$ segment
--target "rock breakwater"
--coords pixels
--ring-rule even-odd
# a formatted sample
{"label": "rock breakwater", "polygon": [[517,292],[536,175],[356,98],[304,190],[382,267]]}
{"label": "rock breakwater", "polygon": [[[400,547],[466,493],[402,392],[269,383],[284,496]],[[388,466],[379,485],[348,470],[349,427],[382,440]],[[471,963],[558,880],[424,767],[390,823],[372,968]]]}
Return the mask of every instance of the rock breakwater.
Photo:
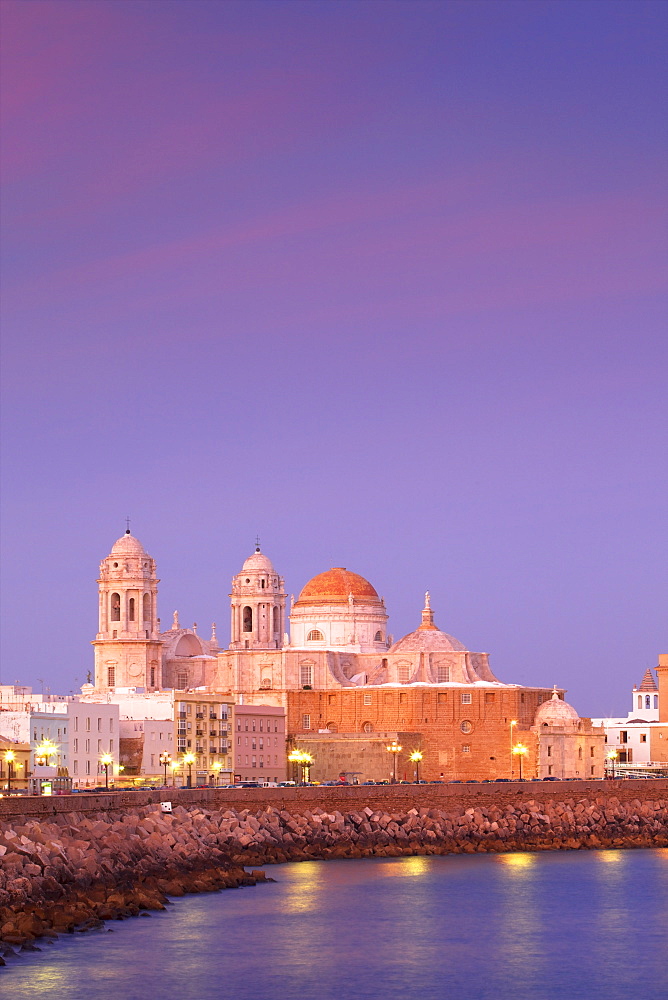
{"label": "rock breakwater", "polygon": [[176,805],[172,813],[164,813],[159,802],[141,805],[65,811],[62,800],[50,815],[30,815],[30,808],[0,817],[0,939],[6,948],[34,949],[37,938],[99,927],[101,922],[166,907],[170,896],[257,884],[265,879],[264,872],[246,871],[246,866],[295,860],[458,853],[637,847],[668,847],[668,796],[602,794],[590,796],[543,794],[468,796],[438,796],[431,801],[420,791],[421,806],[388,797],[386,809],[378,798],[366,798],[362,789],[344,800],[324,790],[318,804],[310,788],[305,799],[297,789],[288,806],[285,800],[245,802],[207,796],[204,804]]}

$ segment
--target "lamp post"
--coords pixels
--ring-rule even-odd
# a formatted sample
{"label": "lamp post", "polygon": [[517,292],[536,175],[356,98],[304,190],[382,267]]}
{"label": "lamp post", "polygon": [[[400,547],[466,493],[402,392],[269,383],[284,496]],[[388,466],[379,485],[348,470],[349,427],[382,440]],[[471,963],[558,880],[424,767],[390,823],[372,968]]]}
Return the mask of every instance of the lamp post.
{"label": "lamp post", "polygon": [[217,760],[212,763],[212,769],[214,773],[214,780],[216,787],[219,783],[220,777],[220,772],[222,768],[222,763]]}
{"label": "lamp post", "polygon": [[7,788],[8,795],[11,795],[11,790],[12,770],[12,766],[15,759],[15,754],[13,750],[9,749],[4,752],[4,759],[7,764],[8,771],[8,775]]}
{"label": "lamp post", "polygon": [[518,757],[519,761],[519,781],[523,780],[522,777],[522,766],[523,756],[528,752],[528,748],[524,745],[519,743],[512,748],[512,754]]}
{"label": "lamp post", "polygon": [[296,765],[301,771],[301,783],[308,783],[310,779],[310,770],[315,760],[310,753],[294,748],[288,756],[288,761]]}
{"label": "lamp post", "polygon": [[511,720],[510,725],[510,777],[512,780],[513,774],[513,728],[518,725],[517,720]]}
{"label": "lamp post", "polygon": [[615,780],[615,762],[619,756],[617,751],[613,749],[607,754],[606,759],[611,762],[612,770],[612,779]]}
{"label": "lamp post", "polygon": [[160,753],[159,758],[160,765],[164,767],[164,785],[167,786],[167,769],[172,762],[171,754],[165,751]]}
{"label": "lamp post", "polygon": [[191,753],[186,753],[183,757],[183,763],[188,766],[188,770],[187,787],[190,788],[192,787],[192,765],[196,762],[196,758],[195,754]]}
{"label": "lamp post", "polygon": [[422,751],[417,750],[409,755],[409,760],[415,764],[415,773],[416,783],[419,783],[419,764],[423,757]]}
{"label": "lamp post", "polygon": [[113,765],[113,756],[108,753],[103,753],[100,758],[100,763],[104,766],[105,772],[105,789],[108,790],[108,770],[110,765]]}
{"label": "lamp post", "polygon": [[395,741],[391,744],[386,746],[386,750],[393,755],[393,783],[397,783],[397,778],[396,774],[397,770],[397,756],[400,751],[404,748]]}

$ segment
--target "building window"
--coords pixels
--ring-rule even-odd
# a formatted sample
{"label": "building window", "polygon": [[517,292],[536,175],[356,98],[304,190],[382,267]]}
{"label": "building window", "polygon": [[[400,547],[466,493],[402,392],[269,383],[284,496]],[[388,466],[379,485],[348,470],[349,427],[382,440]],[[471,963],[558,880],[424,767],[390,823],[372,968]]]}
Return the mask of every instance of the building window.
{"label": "building window", "polygon": [[461,704],[471,704],[472,700],[472,696],[470,692],[461,692]]}
{"label": "building window", "polygon": [[76,776],[78,773],[78,760],[74,760],[73,763],[73,772]]}
{"label": "building window", "polygon": [[87,775],[90,775],[91,771],[90,770],[90,760],[86,760],[86,764],[85,771]]}
{"label": "building window", "polygon": [[595,748],[596,747],[592,746],[590,748],[590,756],[593,757],[595,756]]}
{"label": "building window", "polygon": [[640,736],[640,742],[642,743],[646,743],[647,741],[647,736],[645,733],[641,733]]}
{"label": "building window", "polygon": [[371,693],[364,693],[363,698],[363,704],[366,706],[370,706],[372,703],[372,697]]}
{"label": "building window", "polygon": [[333,733],[339,732],[338,731],[338,727],[336,723],[334,722],[327,722],[326,725],[326,729]]}
{"label": "building window", "polygon": [[313,666],[310,664],[300,664],[300,680],[302,687],[311,686],[313,682]]}
{"label": "building window", "polygon": [[442,692],[437,694],[437,702],[441,704],[447,703],[447,694]]}
{"label": "building window", "polygon": [[462,752],[465,753],[470,753],[471,750],[471,746],[467,744],[463,745],[462,746]]}
{"label": "building window", "polygon": [[450,681],[450,670],[448,665],[443,665],[439,664],[437,668],[437,683],[446,683]]}
{"label": "building window", "polygon": [[245,606],[242,613],[243,621],[243,632],[247,633],[251,633],[253,628],[253,613],[251,607]]}
{"label": "building window", "polygon": [[310,714],[304,714],[302,717],[302,728],[308,730],[311,726],[311,718]]}
{"label": "building window", "polygon": [[155,667],[151,667],[150,670],[150,685],[151,687],[155,687],[156,679],[156,674]]}
{"label": "building window", "polygon": [[578,759],[580,759],[580,761],[583,757],[583,748],[580,746],[578,749]]}
{"label": "building window", "polygon": [[115,687],[115,666],[110,666],[107,670],[107,687]]}
{"label": "building window", "polygon": [[626,731],[620,731],[619,737],[620,743],[626,744],[628,741],[628,732]]}
{"label": "building window", "polygon": [[120,621],[120,595],[117,593],[112,593],[110,601],[111,605],[111,621]]}
{"label": "building window", "polygon": [[135,598],[129,598],[129,620],[135,622]]}
{"label": "building window", "polygon": [[495,694],[492,692],[488,692],[486,693],[485,694],[485,702],[486,704],[490,704],[494,703],[495,699]]}
{"label": "building window", "polygon": [[653,705],[654,709],[658,709],[658,695],[654,695],[653,698]]}
{"label": "building window", "polygon": [[383,640],[382,632],[379,630],[375,633],[374,640],[376,642],[382,642]]}
{"label": "building window", "polygon": [[[184,690],[188,687],[188,676],[186,671],[179,671],[177,674],[177,689]],[[190,709],[190,706],[187,707]]]}
{"label": "building window", "polygon": [[638,709],[642,709],[642,697],[640,694],[637,699],[638,704],[637,705]]}
{"label": "building window", "polygon": [[461,731],[465,734],[470,734],[473,730],[473,725],[471,721],[467,720],[463,720],[460,725]]}
{"label": "building window", "polygon": [[645,699],[645,707],[646,709],[650,709],[650,696],[646,694]]}
{"label": "building window", "polygon": [[324,641],[324,634],[320,630],[316,629],[312,629],[307,636],[307,641],[320,642]]}
{"label": "building window", "polygon": [[553,765],[548,765],[548,776],[551,776],[553,773]]}
{"label": "building window", "polygon": [[100,731],[102,730],[102,720],[99,716],[97,719],[97,730]]}
{"label": "building window", "polygon": [[398,677],[399,683],[408,683],[410,676],[410,664],[399,664],[397,670],[398,668]]}
{"label": "building window", "polygon": [[252,768],[256,768],[257,765],[255,756],[253,756],[252,759],[252,765],[251,763]]}
{"label": "building window", "polygon": [[90,717],[86,717],[86,725],[85,727],[87,732],[90,732],[91,728],[91,721]]}
{"label": "building window", "polygon": [[552,747],[553,746],[549,745],[547,747],[547,756],[550,757],[552,756]]}
{"label": "building window", "polygon": [[371,722],[368,721],[364,723],[362,727],[362,731],[366,733],[371,733],[373,730],[373,726]]}

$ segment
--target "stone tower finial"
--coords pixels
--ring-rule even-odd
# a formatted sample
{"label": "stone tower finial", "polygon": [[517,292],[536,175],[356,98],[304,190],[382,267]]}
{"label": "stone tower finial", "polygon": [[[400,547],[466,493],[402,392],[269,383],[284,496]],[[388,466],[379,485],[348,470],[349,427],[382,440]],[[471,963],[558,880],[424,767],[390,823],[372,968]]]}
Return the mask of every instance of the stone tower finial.
{"label": "stone tower finial", "polygon": [[435,629],[433,610],[431,608],[429,590],[425,594],[425,605],[422,611],[422,619],[421,624],[419,627],[423,629]]}
{"label": "stone tower finial", "polygon": [[172,630],[180,630],[180,625],[179,620],[178,611],[174,611],[173,616]]}
{"label": "stone tower finial", "polygon": [[217,644],[216,624],[217,623],[213,622],[211,627],[212,631],[211,636],[211,640],[210,640],[212,644]]}

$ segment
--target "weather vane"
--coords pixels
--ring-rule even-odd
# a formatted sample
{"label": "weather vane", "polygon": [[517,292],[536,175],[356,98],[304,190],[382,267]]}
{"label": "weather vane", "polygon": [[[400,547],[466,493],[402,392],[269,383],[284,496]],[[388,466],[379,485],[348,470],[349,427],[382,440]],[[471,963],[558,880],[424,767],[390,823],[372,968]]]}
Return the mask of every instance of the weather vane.
{"label": "weather vane", "polygon": [[126,518],[126,533],[130,533],[130,518],[128,515]]}
{"label": "weather vane", "polygon": [[256,553],[260,551],[260,542],[259,535],[256,535],[255,545],[256,549]]}

